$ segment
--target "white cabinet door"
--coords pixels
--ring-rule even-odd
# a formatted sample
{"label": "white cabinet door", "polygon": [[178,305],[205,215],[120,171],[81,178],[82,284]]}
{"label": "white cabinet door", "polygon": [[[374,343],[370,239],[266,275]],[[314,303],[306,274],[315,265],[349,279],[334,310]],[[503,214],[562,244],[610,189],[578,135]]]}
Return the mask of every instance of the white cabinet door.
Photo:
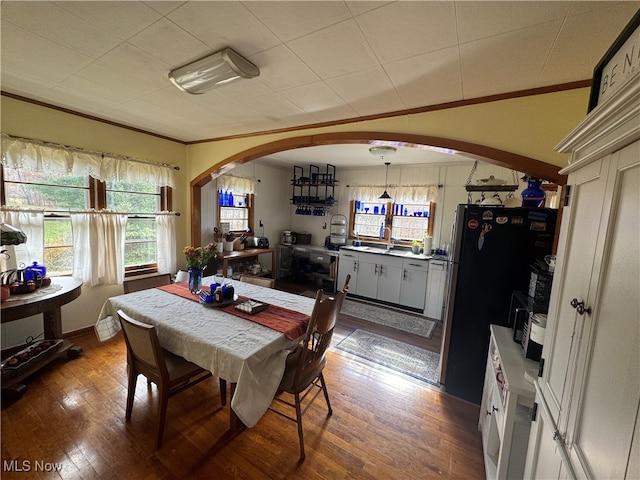
{"label": "white cabinet door", "polygon": [[354,293],[361,296],[375,299],[377,294],[378,276],[378,265],[374,262],[369,261],[365,256],[361,256],[358,262],[358,283]]}
{"label": "white cabinet door", "polygon": [[603,203],[610,156],[587,165],[569,176],[570,194],[569,205],[564,207],[560,235],[560,243],[557,255],[556,272],[553,283],[545,337],[552,340],[544,342],[542,357],[545,365],[541,381],[543,393],[555,422],[562,430],[562,423],[566,424],[566,419],[560,419],[563,394],[573,381],[571,373],[578,350],[577,346],[584,322],[584,316],[577,315],[577,309],[571,305],[571,300],[586,301],[588,296]]}
{"label": "white cabinet door", "polygon": [[404,306],[423,310],[425,305],[425,295],[427,283],[429,261],[423,261],[404,259],[402,267],[402,281],[400,289],[400,298],[399,303]]}
{"label": "white cabinet door", "polygon": [[531,426],[527,456],[524,472],[524,479],[558,480],[565,477],[562,459],[559,448],[554,438],[555,428],[547,423],[546,416],[542,410],[542,399],[536,394],[536,401],[538,408],[536,419],[532,421]]}
{"label": "white cabinet door", "polygon": [[442,319],[444,303],[444,294],[447,277],[447,263],[443,261],[432,261],[429,262],[429,273],[427,281],[427,290],[425,310],[424,314],[428,317],[438,320]]}
{"label": "white cabinet door", "polygon": [[[637,459],[631,459],[635,422],[640,402],[640,322],[639,318],[640,274],[640,140],[613,155],[606,189],[605,208],[597,237],[597,257],[588,294],[584,299],[585,307],[592,311],[581,316],[584,325],[576,367],[576,382],[569,406],[570,421],[565,441],[571,444],[571,459],[579,477],[640,479]],[[567,290],[567,299],[574,294]]]}
{"label": "white cabinet door", "polygon": [[378,300],[398,304],[400,301],[400,295],[402,272],[401,259],[389,259],[390,261],[381,262],[378,266],[378,281],[376,297]]}
{"label": "white cabinet door", "polygon": [[350,252],[344,250],[340,252],[339,259],[337,282],[337,288],[341,289],[344,284],[347,274],[351,275],[349,286],[349,292],[355,293],[357,289],[358,277],[358,252]]}

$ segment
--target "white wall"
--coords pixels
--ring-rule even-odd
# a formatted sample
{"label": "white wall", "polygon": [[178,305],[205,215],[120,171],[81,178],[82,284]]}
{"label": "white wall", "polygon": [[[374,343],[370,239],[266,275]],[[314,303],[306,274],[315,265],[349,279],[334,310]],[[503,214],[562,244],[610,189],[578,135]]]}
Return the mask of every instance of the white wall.
{"label": "white wall", "polygon": [[[293,176],[292,169],[274,166],[256,161],[237,167],[228,174],[259,179],[257,186],[255,215],[256,235],[263,236],[263,230],[258,226],[261,219],[264,225],[264,236],[268,237],[272,247],[279,244],[281,231],[286,229],[301,232],[312,233],[312,245],[324,245],[324,239],[329,233],[329,222],[332,214],[343,214],[349,217],[349,194],[347,185],[384,185],[386,170],[384,166],[363,168],[344,168],[337,171],[338,184],[335,189],[336,206],[328,210],[327,216],[295,215],[296,206],[290,204],[292,193],[291,180]],[[450,231],[454,218],[456,206],[460,203],[467,203],[467,193],[464,187],[471,171],[472,162],[446,166],[442,165],[389,166],[388,183],[396,185],[427,184],[442,184],[436,203],[433,248],[440,246],[445,242],[450,242]],[[215,203],[216,199],[215,182],[211,182],[202,189],[203,235],[202,241],[210,242],[215,222]],[[489,164],[480,163],[472,179],[473,184],[477,179],[488,178],[491,174],[512,184],[513,175],[511,170]],[[521,189],[526,188],[525,184],[520,182]],[[516,173],[518,179],[523,175]],[[306,169],[308,165],[301,165]]]}

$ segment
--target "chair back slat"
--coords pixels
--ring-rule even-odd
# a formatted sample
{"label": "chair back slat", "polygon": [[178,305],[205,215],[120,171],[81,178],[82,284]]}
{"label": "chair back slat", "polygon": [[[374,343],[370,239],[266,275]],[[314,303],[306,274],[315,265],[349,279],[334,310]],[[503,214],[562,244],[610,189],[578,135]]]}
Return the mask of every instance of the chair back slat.
{"label": "chair back slat", "polygon": [[307,378],[308,374],[319,368],[324,360],[326,351],[330,345],[332,337],[343,302],[347,292],[350,279],[350,275],[347,276],[343,289],[331,297],[325,297],[322,290],[318,290],[316,294],[315,302],[305,337],[302,343],[303,350],[294,380],[294,385],[301,379]]}
{"label": "chair back slat", "polygon": [[165,285],[169,285],[171,282],[171,278],[169,273],[161,274],[127,280],[123,281],[123,289],[125,294],[138,291]]}
{"label": "chair back slat", "polygon": [[246,275],[240,275],[240,281],[246,283],[262,286],[268,288],[274,288],[275,284],[275,279],[271,278],[263,277],[250,276]]}

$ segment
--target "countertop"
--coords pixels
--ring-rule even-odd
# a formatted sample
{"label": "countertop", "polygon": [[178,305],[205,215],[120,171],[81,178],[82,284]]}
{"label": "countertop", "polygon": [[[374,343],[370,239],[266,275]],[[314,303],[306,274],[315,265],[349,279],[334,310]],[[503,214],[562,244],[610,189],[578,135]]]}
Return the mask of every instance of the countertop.
{"label": "countertop", "polygon": [[[345,250],[376,254],[387,255],[404,258],[419,260],[448,261],[448,257],[436,255],[414,254],[407,248],[397,247],[387,250],[384,248],[369,246],[359,246],[347,245],[340,247],[340,250]],[[339,251],[335,250],[331,250],[323,246],[307,244],[309,245],[285,245],[297,251],[304,252],[320,253],[331,256],[339,257]]]}
{"label": "countertop", "polygon": [[389,250],[385,248],[366,246],[354,246],[350,245],[341,247],[341,249],[367,253],[378,254],[420,260],[427,260],[436,259],[431,255],[426,255],[422,253],[418,254],[413,254],[410,250],[399,248],[393,248]]}

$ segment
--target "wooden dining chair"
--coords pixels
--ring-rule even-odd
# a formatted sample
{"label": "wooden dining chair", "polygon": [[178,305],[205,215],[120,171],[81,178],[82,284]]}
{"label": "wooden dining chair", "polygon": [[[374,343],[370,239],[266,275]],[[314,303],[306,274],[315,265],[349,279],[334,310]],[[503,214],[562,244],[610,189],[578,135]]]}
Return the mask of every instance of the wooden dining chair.
{"label": "wooden dining chair", "polygon": [[[169,398],[191,387],[212,376],[210,372],[187,360],[162,348],[159,343],[156,332],[155,327],[138,321],[125,314],[122,310],[118,310],[118,315],[124,334],[127,350],[128,387],[125,418],[128,422],[131,417],[138,375],[142,374],[151,382],[156,384],[159,391],[156,433],[156,450],[161,447],[168,402]],[[222,405],[226,405],[226,381],[220,378],[220,392]]]}
{"label": "wooden dining chair", "polygon": [[165,274],[160,274],[127,280],[123,282],[124,294],[133,292],[171,284],[171,277],[169,273]]}
{"label": "wooden dining chair", "polygon": [[243,282],[257,285],[269,288],[274,288],[275,284],[275,279],[273,278],[261,277],[245,275],[240,275],[240,281]]}
{"label": "wooden dining chair", "polygon": [[[300,448],[300,461],[305,460],[302,417],[322,391],[328,408],[328,416],[332,416],[332,410],[326,385],[323,374],[323,370],[326,364],[326,351],[330,344],[340,310],[347,292],[351,275],[347,275],[345,283],[341,291],[332,296],[325,297],[322,290],[317,291],[313,309],[304,339],[288,357],[284,374],[274,401],[295,409],[296,416],[272,407],[269,409],[282,416],[297,423]],[[294,396],[293,403],[282,396],[283,391]],[[310,398],[303,411],[302,404],[310,394]]]}

